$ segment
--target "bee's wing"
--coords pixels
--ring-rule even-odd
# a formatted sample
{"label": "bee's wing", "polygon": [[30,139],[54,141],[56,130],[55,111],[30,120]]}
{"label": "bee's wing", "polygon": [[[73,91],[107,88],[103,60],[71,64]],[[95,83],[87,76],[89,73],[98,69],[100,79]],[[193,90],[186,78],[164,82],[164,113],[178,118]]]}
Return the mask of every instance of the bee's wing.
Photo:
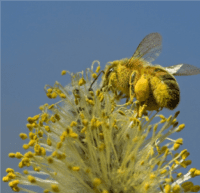
{"label": "bee's wing", "polygon": [[158,33],[152,33],[148,35],[141,41],[132,57],[136,57],[145,59],[146,61],[151,62],[155,60],[159,55],[161,51],[162,47],[162,38],[160,34]]}
{"label": "bee's wing", "polygon": [[177,65],[166,67],[164,67],[164,69],[175,76],[180,76],[195,75],[200,74],[200,68],[196,67],[192,65],[186,64],[177,64]]}

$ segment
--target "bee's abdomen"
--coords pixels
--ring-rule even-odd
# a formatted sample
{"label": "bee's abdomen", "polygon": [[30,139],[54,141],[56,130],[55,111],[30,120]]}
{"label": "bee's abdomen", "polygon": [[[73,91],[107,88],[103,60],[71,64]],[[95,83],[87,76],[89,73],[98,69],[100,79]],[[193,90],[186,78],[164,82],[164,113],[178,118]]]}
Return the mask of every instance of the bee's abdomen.
{"label": "bee's abdomen", "polygon": [[177,82],[175,78],[170,74],[166,72],[162,72],[164,73],[158,73],[157,76],[152,77],[151,82],[151,84],[153,95],[156,101],[160,107],[164,107],[169,109],[172,110],[176,108],[180,100],[180,90]]}

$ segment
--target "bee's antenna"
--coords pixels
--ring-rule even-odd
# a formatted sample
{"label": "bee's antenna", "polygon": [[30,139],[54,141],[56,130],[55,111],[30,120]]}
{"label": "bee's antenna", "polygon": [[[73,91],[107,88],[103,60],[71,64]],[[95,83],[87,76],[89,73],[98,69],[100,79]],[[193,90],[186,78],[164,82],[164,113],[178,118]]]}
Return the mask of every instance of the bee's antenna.
{"label": "bee's antenna", "polygon": [[105,75],[105,73],[102,69],[102,71],[101,70],[95,79],[94,79],[90,86],[89,90],[91,90],[92,85],[94,84],[102,72],[104,73]]}

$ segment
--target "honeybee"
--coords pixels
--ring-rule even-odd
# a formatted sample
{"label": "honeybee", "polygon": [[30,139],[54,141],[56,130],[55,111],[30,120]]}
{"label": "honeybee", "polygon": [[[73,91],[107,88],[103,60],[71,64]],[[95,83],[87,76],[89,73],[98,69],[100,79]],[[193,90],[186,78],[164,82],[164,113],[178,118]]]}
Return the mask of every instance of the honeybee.
{"label": "honeybee", "polygon": [[163,67],[159,65],[152,65],[151,62],[155,60],[159,55],[161,51],[162,43],[162,36],[158,33],[151,33],[144,38],[139,45],[133,55],[130,59],[127,58],[111,62],[106,66],[104,74],[102,77],[103,79],[102,90],[111,90],[119,96],[130,100],[125,104],[127,105],[131,104],[134,98],[138,101],[140,106],[146,105],[146,110],[158,110],[164,108],[172,110],[176,108],[179,103],[180,99],[180,89],[178,84],[174,76],[191,75],[200,74],[200,69],[194,66],[187,64],[178,64],[173,66],[167,67]]}

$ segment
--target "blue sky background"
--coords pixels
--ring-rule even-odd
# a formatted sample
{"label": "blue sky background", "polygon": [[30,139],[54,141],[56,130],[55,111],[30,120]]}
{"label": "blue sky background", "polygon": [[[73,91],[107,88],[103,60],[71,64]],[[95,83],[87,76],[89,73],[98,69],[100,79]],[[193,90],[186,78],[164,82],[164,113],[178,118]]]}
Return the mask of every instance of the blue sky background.
{"label": "blue sky background", "polygon": [[[44,89],[45,84],[53,85],[56,80],[60,82],[64,85],[70,81],[66,76],[61,76],[60,73],[63,69],[73,72],[79,72],[90,66],[93,60],[100,60],[102,68],[109,61],[131,56],[134,52],[141,40],[148,34],[154,32],[159,32],[163,38],[163,49],[161,55],[152,63],[168,66],[180,63],[186,63],[194,65],[200,68],[200,57],[199,53],[200,41],[200,11],[199,13],[200,2],[23,2],[1,2],[1,16],[2,64],[1,68],[2,94],[1,101],[2,105],[1,128],[1,175],[4,176],[6,167],[11,167],[19,171],[17,166],[19,160],[8,158],[8,152],[23,152],[22,148],[23,142],[19,137],[19,132],[24,132],[28,133],[26,126],[28,116],[33,116],[39,113],[38,107],[45,103],[54,103],[45,96]],[[175,111],[164,110],[163,113],[166,117],[178,110],[182,111],[177,120],[187,126],[181,133],[171,136],[175,139],[179,137],[184,138],[184,144],[181,149],[187,149],[191,154],[189,158],[193,160],[191,167],[196,167],[200,170],[200,142],[199,138],[200,134],[200,75],[195,76],[177,77],[181,92],[181,100],[180,104]],[[2,192],[12,192],[6,183],[1,184]],[[191,180],[196,184],[200,181],[200,177]],[[184,173],[189,170],[185,168]]]}

